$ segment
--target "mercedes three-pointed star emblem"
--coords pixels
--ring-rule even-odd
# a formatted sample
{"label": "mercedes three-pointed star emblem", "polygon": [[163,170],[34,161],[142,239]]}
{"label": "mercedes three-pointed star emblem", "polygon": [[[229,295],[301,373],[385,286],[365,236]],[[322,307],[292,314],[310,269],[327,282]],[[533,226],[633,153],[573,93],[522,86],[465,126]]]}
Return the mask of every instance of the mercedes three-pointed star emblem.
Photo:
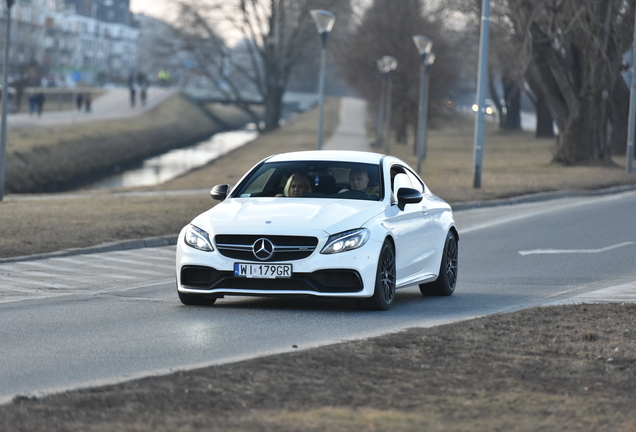
{"label": "mercedes three-pointed star emblem", "polygon": [[254,256],[259,260],[264,261],[269,259],[274,253],[274,247],[273,243],[269,240],[265,238],[260,238],[253,243],[252,249]]}

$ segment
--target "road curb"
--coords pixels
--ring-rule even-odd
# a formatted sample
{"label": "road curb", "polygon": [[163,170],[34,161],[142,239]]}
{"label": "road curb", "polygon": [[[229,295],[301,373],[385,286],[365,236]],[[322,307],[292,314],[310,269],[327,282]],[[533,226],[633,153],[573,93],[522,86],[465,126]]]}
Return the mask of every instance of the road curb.
{"label": "road curb", "polygon": [[508,198],[484,201],[480,201],[457,203],[451,204],[453,211],[458,211],[479,208],[485,208],[537,202],[566,198],[601,196],[633,191],[636,190],[636,185],[622,185],[601,189],[591,190],[558,191],[550,192],[546,192],[524,195]]}
{"label": "road curb", "polygon": [[120,241],[110,242],[84,248],[78,248],[66,249],[58,251],[32,255],[6,258],[0,258],[0,264],[6,263],[30,261],[54,258],[68,257],[78,255],[111,252],[136,249],[176,245],[178,236],[176,235],[170,235]]}

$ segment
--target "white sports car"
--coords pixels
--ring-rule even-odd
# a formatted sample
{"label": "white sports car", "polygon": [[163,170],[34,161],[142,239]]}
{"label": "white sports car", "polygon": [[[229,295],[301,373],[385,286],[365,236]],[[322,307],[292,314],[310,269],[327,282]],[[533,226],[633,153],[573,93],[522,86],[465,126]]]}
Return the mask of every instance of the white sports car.
{"label": "white sports car", "polygon": [[208,305],[225,296],[271,296],[298,295],[355,298],[360,308],[387,311],[394,300],[396,289],[418,284],[423,295],[450,296],[456,288],[458,265],[458,235],[450,205],[432,193],[408,165],[394,157],[368,152],[340,151],[307,151],[275,155],[258,162],[233,188],[228,185],[215,185],[210,194],[220,203],[197,217],[179,233],[176,257],[176,276],[179,299],[186,305]]}

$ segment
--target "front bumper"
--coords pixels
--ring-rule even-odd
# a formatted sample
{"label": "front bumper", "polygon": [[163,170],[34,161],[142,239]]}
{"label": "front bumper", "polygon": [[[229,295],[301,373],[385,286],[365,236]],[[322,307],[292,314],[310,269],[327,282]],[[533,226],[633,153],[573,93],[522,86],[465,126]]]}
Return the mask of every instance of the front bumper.
{"label": "front bumper", "polygon": [[[319,254],[328,238],[321,238],[314,252],[306,258],[284,262],[292,264],[293,269],[291,278],[265,279],[238,277],[234,276],[234,263],[248,261],[229,258],[219,253],[217,248],[210,252],[201,251],[184,244],[182,231],[179,237],[176,258],[176,273],[178,290],[184,293],[222,296],[229,295],[307,295],[325,297],[369,297],[373,295],[377,265],[381,244],[371,239],[365,245],[355,250],[334,254]],[[250,261],[256,265],[262,262]]]}

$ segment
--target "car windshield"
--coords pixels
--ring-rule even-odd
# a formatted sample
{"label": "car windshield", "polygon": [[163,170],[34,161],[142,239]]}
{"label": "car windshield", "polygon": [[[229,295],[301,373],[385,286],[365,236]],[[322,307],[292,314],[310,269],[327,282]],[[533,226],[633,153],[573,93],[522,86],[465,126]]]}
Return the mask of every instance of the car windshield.
{"label": "car windshield", "polygon": [[234,198],[270,197],[291,198],[295,197],[376,200],[382,200],[379,165],[350,162],[330,161],[293,161],[288,162],[267,162],[260,165],[245,178],[232,194]]}

